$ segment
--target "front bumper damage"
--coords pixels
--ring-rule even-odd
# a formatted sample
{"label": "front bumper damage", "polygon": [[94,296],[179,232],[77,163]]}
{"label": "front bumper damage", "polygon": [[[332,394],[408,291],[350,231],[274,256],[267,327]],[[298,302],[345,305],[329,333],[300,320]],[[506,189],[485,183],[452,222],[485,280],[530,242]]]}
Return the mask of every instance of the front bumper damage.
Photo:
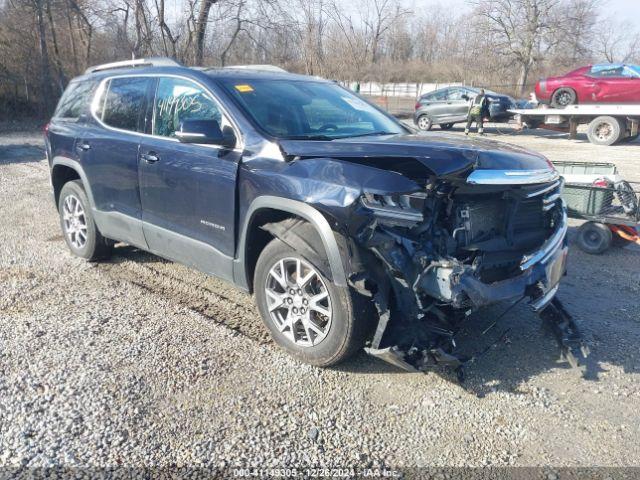
{"label": "front bumper damage", "polygon": [[[371,343],[366,349],[368,354],[411,372],[424,371],[436,366],[453,368],[461,381],[464,377],[463,367],[478,357],[456,355],[455,337],[463,321],[471,312],[483,307],[501,302],[518,302],[528,299],[530,307],[554,332],[560,348],[561,358],[577,368],[589,353],[576,324],[556,296],[561,278],[566,273],[567,244],[566,240],[567,226],[566,212],[562,211],[562,220],[557,224],[553,233],[543,245],[532,253],[523,257],[520,266],[520,273],[507,279],[486,283],[479,280],[470,266],[454,259],[431,259],[424,251],[407,248],[406,242],[378,225],[372,228],[368,236],[359,238],[360,244],[373,253],[385,266],[390,281],[388,290],[378,289],[373,297],[379,312],[380,320]],[[399,322],[390,321],[392,308],[404,319]],[[389,296],[395,297],[395,308],[389,304]]]}

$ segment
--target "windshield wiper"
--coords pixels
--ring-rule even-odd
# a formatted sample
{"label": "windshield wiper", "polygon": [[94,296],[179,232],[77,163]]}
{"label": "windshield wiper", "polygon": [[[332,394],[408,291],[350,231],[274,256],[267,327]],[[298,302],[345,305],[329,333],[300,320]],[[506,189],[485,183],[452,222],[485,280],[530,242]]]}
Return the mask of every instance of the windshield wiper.
{"label": "windshield wiper", "polygon": [[375,131],[374,132],[370,132],[366,133],[351,135],[339,138],[350,138],[367,136],[371,136],[392,135],[396,135],[400,133],[401,132]]}
{"label": "windshield wiper", "polygon": [[335,139],[335,137],[331,137],[326,135],[310,134],[312,135],[300,135],[288,136],[283,139],[288,140],[309,140],[326,141],[330,141]]}

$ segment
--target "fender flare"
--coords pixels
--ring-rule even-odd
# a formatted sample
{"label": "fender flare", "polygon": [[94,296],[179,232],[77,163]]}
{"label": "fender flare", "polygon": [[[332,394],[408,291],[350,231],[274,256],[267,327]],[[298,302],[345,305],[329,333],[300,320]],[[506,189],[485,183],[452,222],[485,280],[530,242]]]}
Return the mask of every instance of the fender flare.
{"label": "fender flare", "polygon": [[70,168],[77,172],[82,182],[89,201],[92,208],[95,208],[95,203],[91,187],[83,168],[80,163],[74,160],[70,159],[66,157],[60,157],[58,156],[53,159],[51,166],[51,175],[53,180],[53,171],[57,165],[65,166]]}
{"label": "fender flare", "polygon": [[249,226],[256,212],[262,209],[274,209],[294,214],[309,222],[315,228],[323,243],[335,286],[347,287],[347,280],[342,259],[334,233],[325,217],[315,208],[303,202],[279,197],[266,195],[255,198],[250,205],[245,217],[238,247],[238,257],[234,265],[234,278],[236,283],[243,286],[247,283],[245,262],[246,240]]}

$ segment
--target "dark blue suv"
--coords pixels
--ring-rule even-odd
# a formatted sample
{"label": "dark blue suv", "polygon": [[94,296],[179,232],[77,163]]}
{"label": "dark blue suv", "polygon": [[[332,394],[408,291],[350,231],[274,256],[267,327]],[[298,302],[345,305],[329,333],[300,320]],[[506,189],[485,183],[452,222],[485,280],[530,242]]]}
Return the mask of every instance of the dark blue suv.
{"label": "dark blue suv", "polygon": [[262,68],[192,69],[166,59],[149,59],[96,66],[69,84],[48,127],[46,142],[54,196],[66,242],[72,253],[91,261],[108,258],[117,242],[126,243],[217,276],[255,294],[257,305],[276,342],[302,361],[323,366],[334,364],[360,349],[412,371],[439,364],[460,368],[467,359],[455,354],[454,336],[468,313],[492,303],[530,298],[531,306],[556,325],[565,355],[572,360],[575,336],[566,336],[567,315],[554,297],[565,269],[567,220],[560,193],[562,181],[548,160],[540,155],[494,142],[463,139],[442,134],[418,134],[354,93],[331,81]]}

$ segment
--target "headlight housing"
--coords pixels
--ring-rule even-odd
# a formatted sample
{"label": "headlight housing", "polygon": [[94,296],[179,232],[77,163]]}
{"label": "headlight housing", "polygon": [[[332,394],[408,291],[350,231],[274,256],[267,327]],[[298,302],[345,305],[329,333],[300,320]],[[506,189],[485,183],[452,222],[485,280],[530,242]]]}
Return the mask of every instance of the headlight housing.
{"label": "headlight housing", "polygon": [[401,225],[409,223],[413,224],[418,222],[422,222],[424,218],[423,213],[425,194],[419,192],[407,194],[381,194],[366,192],[361,198],[362,205],[371,211],[378,217],[383,220]]}

